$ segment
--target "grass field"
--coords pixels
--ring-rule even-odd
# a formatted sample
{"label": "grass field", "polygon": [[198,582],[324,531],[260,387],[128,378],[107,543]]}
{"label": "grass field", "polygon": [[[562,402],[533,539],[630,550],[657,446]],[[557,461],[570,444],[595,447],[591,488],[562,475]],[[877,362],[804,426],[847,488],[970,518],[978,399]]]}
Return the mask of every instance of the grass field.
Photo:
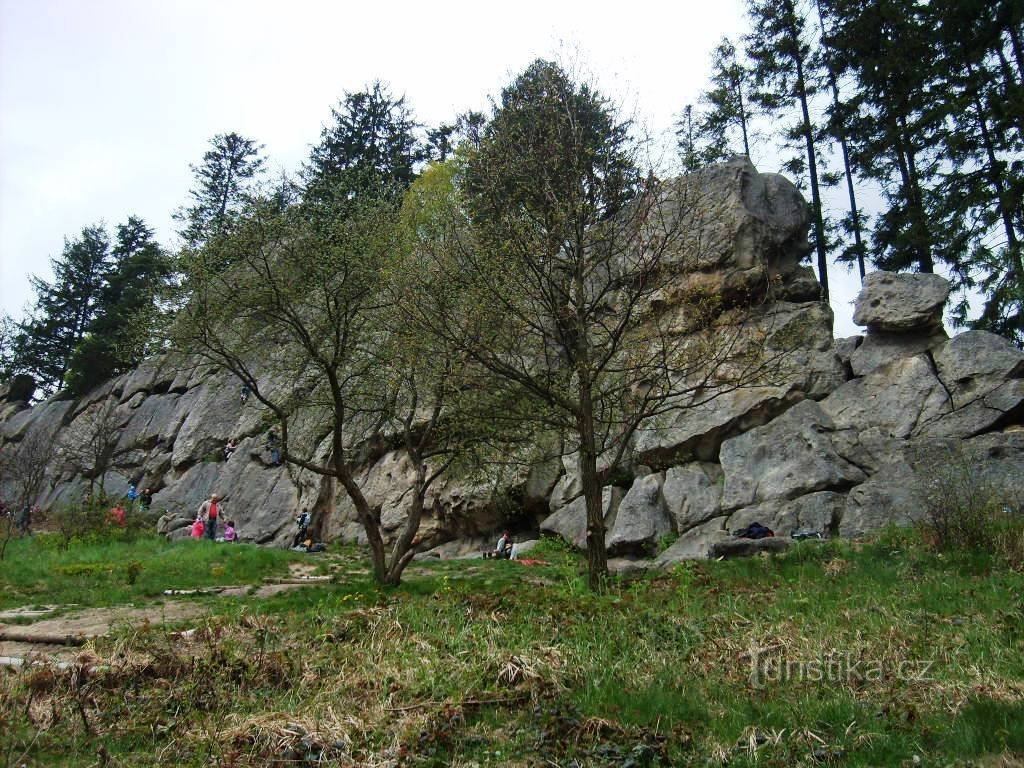
{"label": "grass field", "polygon": [[6,558],[0,562],[0,609],[42,603],[87,606],[116,605],[161,595],[164,590],[196,588],[215,585],[254,583],[267,576],[281,575],[286,572],[288,563],[296,559],[295,553],[249,545],[226,545],[205,541],[170,542],[165,537],[145,536],[129,541],[105,541],[73,544],[66,550],[61,549],[59,538],[53,534],[13,540],[9,545]]}
{"label": "grass field", "polygon": [[[98,668],[0,673],[0,757],[7,765],[232,766],[362,765],[658,766],[662,765],[803,766],[1021,765],[1024,755],[1024,577],[986,556],[941,556],[922,546],[912,532],[891,532],[862,547],[840,542],[802,544],[781,557],[691,564],[617,583],[606,595],[588,593],[577,556],[549,542],[537,551],[548,564],[531,567],[512,562],[449,562],[417,567],[397,589],[379,590],[368,580],[352,550],[331,556],[339,568],[335,581],[260,600],[205,598],[210,614],[184,635],[146,626],[97,641]],[[186,584],[210,583],[214,568],[230,583],[284,569],[290,553],[177,544],[145,540],[122,549],[40,555],[19,548],[0,573],[6,605],[11,584],[23,600],[55,602],[44,590],[50,578],[61,599],[89,600],[60,570],[66,564],[136,559],[143,565],[135,585],[121,585],[117,571],[90,573],[95,597],[105,603],[153,594],[158,573]],[[21,578],[10,575],[21,557],[36,564]]]}

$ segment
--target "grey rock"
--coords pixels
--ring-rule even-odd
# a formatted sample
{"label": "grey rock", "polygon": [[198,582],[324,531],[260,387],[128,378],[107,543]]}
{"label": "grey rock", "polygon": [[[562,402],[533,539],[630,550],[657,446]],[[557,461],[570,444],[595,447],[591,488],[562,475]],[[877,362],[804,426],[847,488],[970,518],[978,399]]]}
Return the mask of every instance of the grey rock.
{"label": "grey rock", "polygon": [[719,464],[693,462],[680,467],[674,467],[666,470],[662,493],[677,532],[685,531],[718,515],[721,508],[721,499],[724,483],[724,476]]}
{"label": "grey rock", "polygon": [[720,516],[698,525],[682,533],[675,542],[655,559],[655,567],[666,567],[685,560],[706,559],[713,544],[731,538],[725,528],[726,516]]}
{"label": "grey rock", "polygon": [[730,531],[738,530],[757,522],[773,530],[777,536],[786,536],[799,531],[813,531],[827,536],[836,531],[846,507],[846,495],[830,491],[823,491],[802,496],[791,500],[774,500],[738,510],[729,517],[727,526]]}
{"label": "grey rock", "polygon": [[[540,524],[540,532],[561,536],[566,542],[580,549],[585,549],[587,545],[587,527],[585,499],[581,496],[548,517]],[[607,486],[602,491],[602,504],[603,514],[606,524],[615,514],[623,495],[622,490],[613,486]]]}
{"label": "grey rock", "polygon": [[952,405],[952,412],[940,414],[919,427],[918,434],[935,437],[969,437],[989,430],[998,425],[1019,421],[1024,409],[1024,353],[1002,337],[982,331],[968,331],[951,339],[935,351],[933,356],[938,377],[948,392]]}
{"label": "grey rock", "polygon": [[851,358],[854,353],[864,341],[864,335],[855,335],[848,337],[835,339],[834,344],[834,351],[839,358],[843,365],[849,368],[852,376],[852,365]]}
{"label": "grey rock", "polygon": [[235,435],[235,425],[241,415],[242,405],[233,387],[224,386],[224,382],[208,381],[196,389],[193,395],[192,391],[181,397],[190,397],[190,407],[173,441],[172,461],[176,467],[198,461],[219,454],[229,438]]}
{"label": "grey rock", "polygon": [[776,537],[769,537],[755,540],[749,539],[737,538],[716,542],[711,545],[709,556],[713,559],[721,558],[727,559],[753,556],[764,553],[774,554],[784,552],[790,545],[790,540]]}
{"label": "grey rock", "polygon": [[866,275],[862,289],[855,302],[853,320],[857,325],[866,326],[871,330],[898,332],[941,327],[943,308],[948,297],[950,288],[949,281],[939,275],[930,274],[895,273],[880,271]]}
{"label": "grey rock", "polygon": [[764,427],[759,427],[723,443],[720,462],[726,477],[722,503],[723,509],[736,509],[772,499],[787,499],[824,489],[846,488],[865,479],[864,473],[837,453],[832,445],[829,433],[834,426],[819,404],[812,401],[803,401]]}
{"label": "grey rock", "polygon": [[863,376],[892,361],[901,358],[911,357],[940,346],[949,339],[944,330],[940,328],[931,333],[912,334],[904,333],[889,333],[882,331],[872,331],[867,334],[863,342],[850,356],[851,369],[854,376]]}
{"label": "grey rock", "polygon": [[637,478],[618,506],[613,523],[606,536],[606,547],[611,554],[631,553],[649,555],[653,553],[660,538],[671,532],[672,528],[667,508],[661,492],[664,477],[660,472]]}
{"label": "grey rock", "polygon": [[767,263],[774,273],[787,273],[793,271],[810,248],[806,238],[808,219],[807,207],[797,188],[781,176],[760,173],[747,158],[738,156],[724,163],[709,166],[679,180],[670,195],[671,200],[666,208],[671,216],[677,212],[686,218],[679,224],[685,236],[681,237],[678,249],[670,255],[670,262],[681,262],[700,270],[728,268],[747,269]]}
{"label": "grey rock", "polygon": [[873,371],[866,376],[846,383],[821,402],[822,409],[833,421],[836,429],[851,429],[862,430],[874,427],[891,437],[909,438],[921,427],[950,412],[949,394],[936,376],[926,354],[913,357],[898,359]]}

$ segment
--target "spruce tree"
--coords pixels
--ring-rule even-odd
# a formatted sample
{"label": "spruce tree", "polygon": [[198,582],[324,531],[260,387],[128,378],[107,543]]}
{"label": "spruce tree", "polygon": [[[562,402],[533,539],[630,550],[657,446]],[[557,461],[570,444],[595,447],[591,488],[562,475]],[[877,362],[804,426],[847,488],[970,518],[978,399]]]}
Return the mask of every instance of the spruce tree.
{"label": "spruce tree", "polygon": [[788,164],[790,172],[806,172],[811,192],[811,215],[819,279],[822,285],[824,302],[829,298],[828,267],[828,248],[821,194],[819,128],[811,119],[811,102],[818,90],[818,69],[809,40],[806,17],[796,6],[794,0],[748,0],[748,13],[751,29],[746,39],[747,55],[752,64],[752,78],[758,85],[751,98],[769,115],[784,119],[793,114],[796,118],[786,131],[787,138],[799,140],[803,146],[803,156],[795,158]]}
{"label": "spruce tree", "polygon": [[863,232],[862,215],[858,206],[855,185],[855,176],[844,124],[844,105],[841,97],[837,72],[838,67],[831,46],[820,0],[815,0],[820,30],[820,43],[822,64],[828,79],[831,100],[827,130],[839,145],[841,154],[849,204],[847,215],[843,218],[841,225],[848,235],[853,236],[853,245],[845,248],[838,258],[843,261],[856,261],[860,278],[862,282],[866,273],[866,248]]}
{"label": "spruce tree", "polygon": [[201,164],[191,166],[195,185],[190,194],[193,200],[192,205],[177,212],[174,217],[182,224],[181,236],[190,247],[198,247],[212,238],[226,233],[237,216],[255,179],[265,167],[265,160],[259,155],[264,146],[233,132],[217,135],[210,139],[210,148],[204,155]]}
{"label": "spruce tree", "polygon": [[48,281],[37,276],[30,278],[36,297],[29,320],[19,324],[20,334],[15,364],[19,371],[32,374],[44,392],[51,392],[64,385],[72,354],[96,317],[105,277],[110,266],[110,241],[102,225],[84,227],[80,236],[73,240],[66,240],[62,255],[51,260],[53,279]]}
{"label": "spruce tree", "polygon": [[[738,59],[735,47],[728,38],[724,38],[714,50],[712,62],[711,87],[702,97],[706,107],[700,134],[709,137],[721,137],[718,147],[721,155],[738,154],[750,155],[749,123],[752,116],[749,97],[749,71]],[[738,129],[738,141],[729,135]]]}
{"label": "spruce tree", "polygon": [[346,93],[337,107],[332,109],[333,123],[322,130],[320,143],[314,146],[304,172],[307,199],[322,202],[334,201],[343,203],[357,196],[367,194],[397,199],[414,180],[417,166],[427,155],[416,136],[417,125],[404,97],[394,97],[383,83],[376,81],[363,91]]}
{"label": "spruce tree", "polygon": [[117,226],[115,240],[111,253],[111,265],[105,276],[98,297],[95,318],[88,327],[86,334],[71,356],[67,378],[68,388],[75,393],[82,393],[110,378],[136,367],[151,349],[152,337],[150,331],[160,312],[158,304],[159,296],[171,273],[169,260],[154,238],[154,232],[140,217],[130,216],[126,223]]}
{"label": "spruce tree", "polygon": [[915,268],[922,272],[933,272],[937,260],[945,262],[955,276],[964,270],[961,255],[941,246],[957,240],[953,233],[940,231],[935,211],[942,159],[940,147],[947,112],[934,64],[937,54],[924,5],[914,0],[821,0],[828,23],[830,47],[837,71],[855,80],[856,87],[844,107],[844,127],[853,161],[865,176],[881,185],[886,205],[875,219],[872,235],[873,262],[881,268],[894,271]]}

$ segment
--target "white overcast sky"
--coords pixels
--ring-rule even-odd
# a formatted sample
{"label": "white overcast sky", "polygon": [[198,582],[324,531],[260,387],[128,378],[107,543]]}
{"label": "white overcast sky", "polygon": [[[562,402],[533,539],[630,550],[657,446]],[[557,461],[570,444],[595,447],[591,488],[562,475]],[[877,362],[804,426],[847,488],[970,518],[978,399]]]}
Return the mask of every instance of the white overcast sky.
{"label": "white overcast sky", "polygon": [[[535,57],[576,51],[604,89],[637,109],[652,131],[667,131],[683,104],[697,99],[707,79],[711,49],[723,34],[735,37],[743,30],[742,0],[674,0],[670,2],[485,2],[420,2],[358,3],[297,0],[0,0],[0,310],[19,316],[30,299],[29,273],[49,276],[48,258],[60,254],[64,238],[101,219],[111,226],[134,214],[144,217],[165,245],[174,244],[171,212],[186,201],[191,179],[188,165],[199,160],[211,135],[233,130],[261,141],[273,167],[297,170],[341,94],[379,78],[407,97],[421,123],[439,123],[469,108],[481,109],[509,78]],[[839,267],[831,274],[837,336],[854,333],[850,304],[858,289],[857,278]],[[777,170],[761,161],[761,171]]]}

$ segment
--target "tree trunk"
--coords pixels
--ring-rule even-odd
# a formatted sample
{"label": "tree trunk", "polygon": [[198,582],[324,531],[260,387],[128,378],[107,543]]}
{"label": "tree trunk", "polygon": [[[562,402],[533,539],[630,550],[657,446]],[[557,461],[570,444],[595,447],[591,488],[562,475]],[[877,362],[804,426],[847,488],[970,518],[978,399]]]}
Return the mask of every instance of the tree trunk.
{"label": "tree trunk", "polygon": [[982,104],[978,95],[974,93],[974,100],[980,132],[985,149],[988,162],[988,172],[989,180],[995,193],[997,207],[1004,225],[1008,247],[1016,252],[1018,243],[1013,223],[1012,212],[1010,208],[1011,202],[1004,188],[1002,174],[990,133]]}
{"label": "tree trunk", "polygon": [[[824,228],[818,179],[818,175],[812,125],[810,119],[803,69],[803,62],[797,54],[793,59],[797,69],[797,91],[800,102],[803,120],[803,126],[812,196],[812,209],[819,276],[822,289],[823,302],[827,304],[829,300],[828,267]],[[794,40],[795,45],[799,42]]]}
{"label": "tree trunk", "polygon": [[592,402],[588,391],[581,399],[581,413],[579,418],[580,450],[579,468],[587,518],[587,528],[588,584],[593,591],[602,591],[607,583],[608,571],[605,544],[606,532],[602,499],[602,490],[601,481],[597,471],[597,455],[593,421]]}
{"label": "tree trunk", "polygon": [[424,500],[426,492],[426,473],[422,463],[418,458],[413,458],[418,462],[417,471],[417,478],[411,507],[402,533],[395,542],[387,569],[385,584],[394,586],[400,583],[402,573],[416,552],[413,543],[420,527],[424,506]]}
{"label": "tree trunk", "polygon": [[365,531],[371,552],[371,560],[375,580],[381,584],[386,583],[387,572],[383,540],[380,533],[379,525],[364,495],[354,479],[346,462],[340,431],[336,428],[332,436],[332,459],[335,471],[346,492],[356,508],[357,515]]}
{"label": "tree trunk", "polygon": [[742,88],[742,82],[738,77],[736,82],[737,100],[739,108],[739,117],[744,149],[744,153],[749,159],[750,155],[745,107]]}
{"label": "tree trunk", "polygon": [[[860,220],[845,129],[840,124],[835,129],[835,134],[839,141],[846,179],[852,225],[860,279],[863,283],[866,272]],[[837,79],[832,67],[826,59],[825,67],[828,75],[834,109],[838,111],[841,103]],[[819,1],[816,5],[820,25],[822,46],[827,50],[825,22]]]}

